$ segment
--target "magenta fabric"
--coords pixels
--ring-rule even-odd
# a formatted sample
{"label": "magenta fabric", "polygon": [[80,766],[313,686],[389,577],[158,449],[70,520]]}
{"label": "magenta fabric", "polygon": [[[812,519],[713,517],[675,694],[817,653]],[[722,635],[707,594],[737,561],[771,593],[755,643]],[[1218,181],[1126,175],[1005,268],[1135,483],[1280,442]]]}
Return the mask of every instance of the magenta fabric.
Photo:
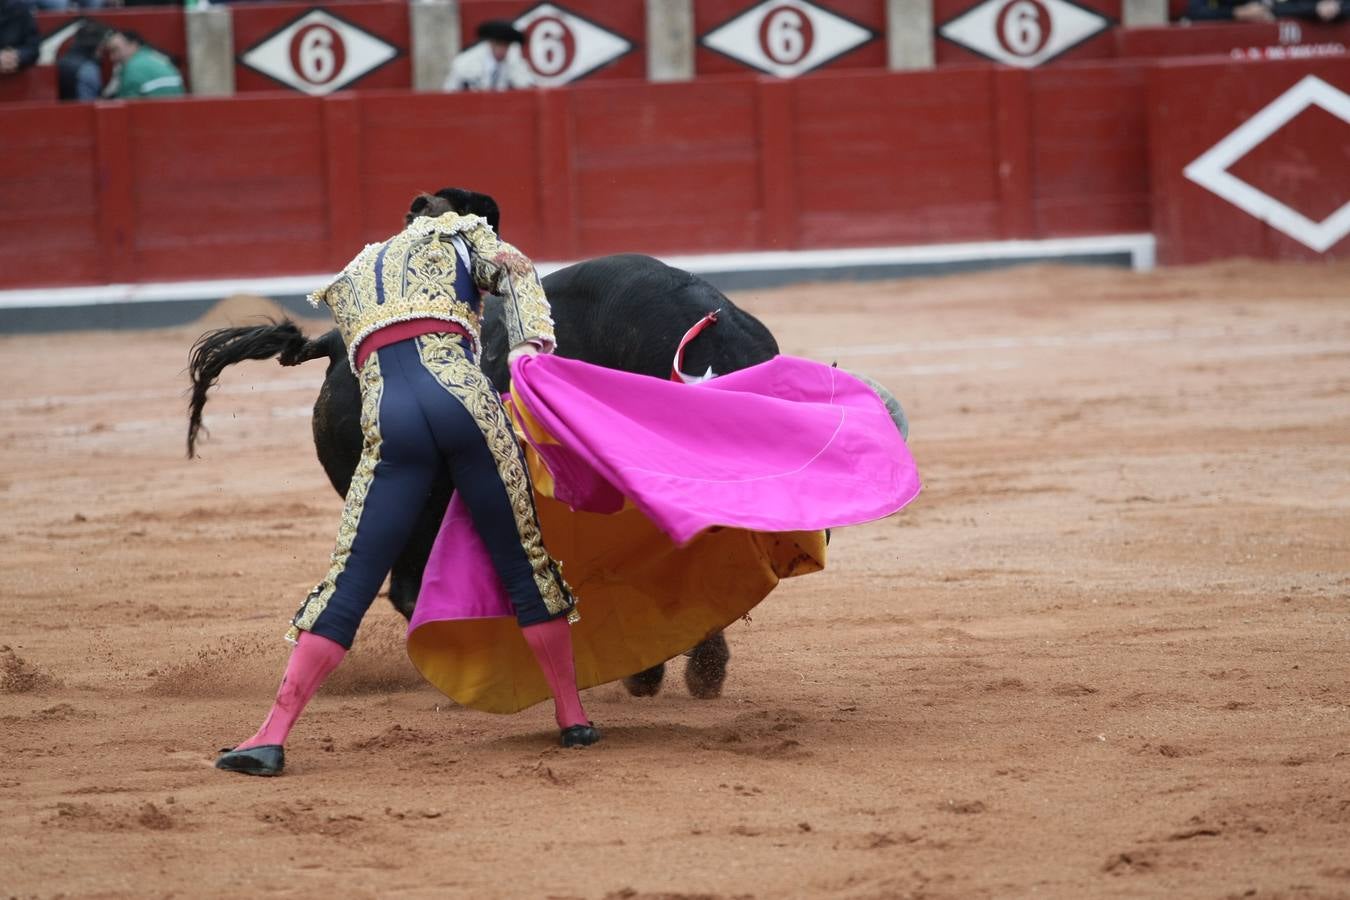
{"label": "magenta fabric", "polygon": [[[919,493],[920,479],[911,455],[881,400],[861,381],[836,368],[785,356],[702,383],[684,384],[620,372],[554,356],[524,356],[512,365],[513,395],[558,442],[534,445],[556,480],[555,496],[575,509],[591,512],[616,512],[627,498],[675,542],[682,545],[707,528],[722,526],[766,532],[808,531],[861,523],[893,514]],[[464,505],[453,496],[427,565],[410,632],[424,622],[513,615],[512,610]]]}
{"label": "magenta fabric", "polygon": [[882,401],[866,384],[836,368],[787,355],[701,383],[683,384],[601,368],[552,355],[518,359],[512,372],[514,396],[559,443],[536,446],[557,481],[555,495],[575,508],[596,512],[611,511],[626,497],[681,546],[707,527],[722,526],[767,532],[825,529],[875,520],[896,512],[916,496],[920,488],[917,469]]}
{"label": "magenta fabric", "polygon": [[409,634],[426,621],[514,616],[514,611],[497,575],[485,545],[473,525],[470,512],[456,492],[451,500],[428,559],[414,612],[409,624]]}

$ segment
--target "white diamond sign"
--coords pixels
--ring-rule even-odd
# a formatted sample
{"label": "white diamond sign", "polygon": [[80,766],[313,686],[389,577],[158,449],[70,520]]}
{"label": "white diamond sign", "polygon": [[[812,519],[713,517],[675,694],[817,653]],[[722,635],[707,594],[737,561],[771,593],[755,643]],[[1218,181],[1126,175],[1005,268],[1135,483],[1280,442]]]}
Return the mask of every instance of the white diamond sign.
{"label": "white diamond sign", "polygon": [[702,46],[766,73],[783,78],[791,78],[813,70],[866,43],[877,36],[872,30],[805,0],[765,0],[702,36],[699,42]]}
{"label": "white diamond sign", "polygon": [[37,64],[42,65],[54,65],[57,61],[58,55],[62,47],[82,26],[88,19],[81,17],[68,23],[41,40]]}
{"label": "white diamond sign", "polygon": [[1317,77],[1308,75],[1188,165],[1183,171],[1186,177],[1251,215],[1318,252],[1324,252],[1350,233],[1350,198],[1322,222],[1314,222],[1284,203],[1231,174],[1226,170],[1311,106],[1317,106],[1350,125],[1350,96]]}
{"label": "white diamond sign", "polygon": [[939,35],[983,56],[1008,65],[1026,68],[1038,66],[1058,56],[1102,31],[1112,23],[1099,13],[1064,0],[986,0],[939,27]]}
{"label": "white diamond sign", "polygon": [[544,86],[555,86],[575,81],[616,60],[633,50],[633,45],[627,38],[606,29],[568,10],[550,3],[542,3],[512,21],[515,27],[526,35],[525,56],[539,83]]}
{"label": "white diamond sign", "polygon": [[323,10],[314,9],[307,12],[245,51],[240,57],[240,62],[252,69],[298,91],[313,95],[325,95],[351,84],[398,56],[399,50],[388,42]]}

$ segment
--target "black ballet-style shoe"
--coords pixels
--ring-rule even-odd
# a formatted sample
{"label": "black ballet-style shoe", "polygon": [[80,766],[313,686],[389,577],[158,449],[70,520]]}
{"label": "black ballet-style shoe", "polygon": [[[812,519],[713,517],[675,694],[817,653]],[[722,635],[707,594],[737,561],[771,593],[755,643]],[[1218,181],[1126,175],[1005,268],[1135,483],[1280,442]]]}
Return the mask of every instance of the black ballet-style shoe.
{"label": "black ballet-style shoe", "polygon": [[232,748],[222,748],[221,753],[215,763],[215,767],[222,770],[257,776],[277,776],[282,774],[285,762],[284,749],[282,745],[262,745],[240,750]]}
{"label": "black ballet-style shoe", "polygon": [[589,746],[600,741],[602,736],[600,730],[591,723],[570,726],[561,730],[560,739],[561,746],[568,748],[577,748]]}

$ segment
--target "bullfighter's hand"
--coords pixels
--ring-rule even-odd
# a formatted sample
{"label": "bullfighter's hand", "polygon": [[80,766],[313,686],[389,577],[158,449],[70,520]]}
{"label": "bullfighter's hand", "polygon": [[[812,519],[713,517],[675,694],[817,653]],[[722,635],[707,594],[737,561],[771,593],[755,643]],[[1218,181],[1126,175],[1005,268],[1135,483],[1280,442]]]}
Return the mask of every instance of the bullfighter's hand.
{"label": "bullfighter's hand", "polygon": [[1275,17],[1269,8],[1256,0],[1251,1],[1233,8],[1234,18],[1241,21],[1256,22],[1272,22]]}
{"label": "bullfighter's hand", "polygon": [[539,354],[539,347],[534,343],[526,341],[511,349],[508,354],[508,365],[513,364],[520,356],[534,356]]}

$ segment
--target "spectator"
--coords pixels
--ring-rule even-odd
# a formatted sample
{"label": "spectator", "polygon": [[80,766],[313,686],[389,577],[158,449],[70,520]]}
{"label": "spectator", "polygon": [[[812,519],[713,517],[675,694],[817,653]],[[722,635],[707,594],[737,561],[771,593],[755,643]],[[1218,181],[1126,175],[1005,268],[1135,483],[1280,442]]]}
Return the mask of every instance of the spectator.
{"label": "spectator", "polygon": [[155,97],[182,96],[185,92],[182,76],[166,55],[146,45],[142,37],[135,31],[110,31],[103,43],[103,50],[117,67],[109,85],[104,91],[104,95],[125,99]]}
{"label": "spectator", "polygon": [[58,91],[60,100],[95,100],[100,97],[103,85],[102,69],[98,57],[100,48],[108,33],[106,26],[87,21],[72,38],[68,48],[57,59]]}
{"label": "spectator", "polygon": [[1329,22],[1345,19],[1347,12],[1347,0],[1190,0],[1184,17],[1193,21],[1231,20],[1254,22],[1272,22],[1279,18],[1296,18],[1314,21]]}
{"label": "spectator", "polygon": [[0,0],[0,75],[14,74],[33,65],[36,61],[39,53],[40,36],[31,8],[22,0]]}
{"label": "spectator", "polygon": [[478,42],[456,56],[452,63],[451,70],[444,84],[444,91],[499,91],[532,87],[536,82],[520,48],[526,37],[507,20],[487,20],[477,27]]}

